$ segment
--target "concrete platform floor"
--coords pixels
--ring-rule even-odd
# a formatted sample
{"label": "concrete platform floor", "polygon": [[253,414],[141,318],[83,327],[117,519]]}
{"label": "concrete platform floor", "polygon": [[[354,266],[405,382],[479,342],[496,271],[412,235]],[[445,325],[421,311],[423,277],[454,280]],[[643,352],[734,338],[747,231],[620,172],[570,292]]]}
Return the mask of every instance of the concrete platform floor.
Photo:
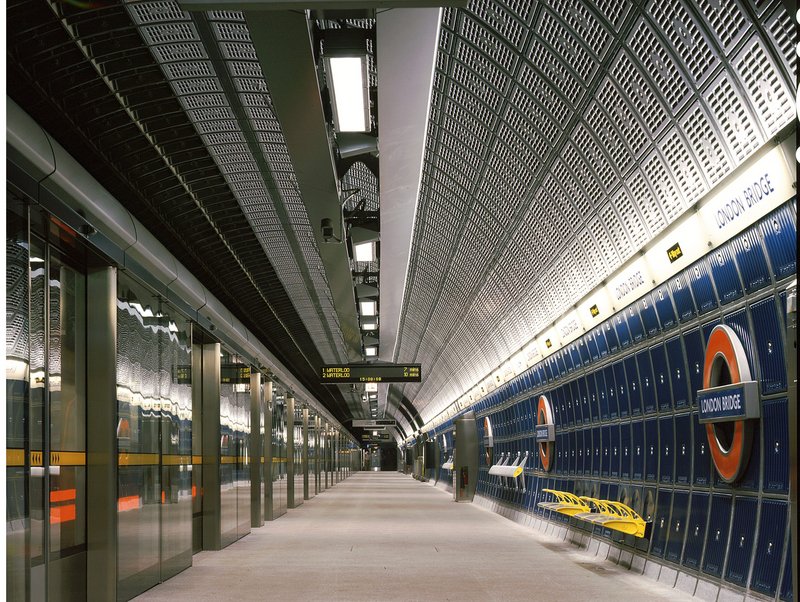
{"label": "concrete platform floor", "polygon": [[569,544],[532,531],[473,504],[455,504],[444,491],[398,473],[359,472],[277,520],[265,525],[223,551],[197,553],[192,567],[142,595],[136,600],[274,600],[287,601],[424,600],[428,601],[595,600],[689,600],[688,595],[617,567],[612,563],[593,560]]}

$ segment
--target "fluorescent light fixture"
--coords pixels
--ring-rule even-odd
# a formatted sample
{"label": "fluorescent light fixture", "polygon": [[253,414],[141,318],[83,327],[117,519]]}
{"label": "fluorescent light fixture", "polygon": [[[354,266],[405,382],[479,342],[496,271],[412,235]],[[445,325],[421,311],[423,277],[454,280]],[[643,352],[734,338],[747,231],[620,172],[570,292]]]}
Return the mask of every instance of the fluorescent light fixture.
{"label": "fluorescent light fixture", "polygon": [[377,383],[366,383],[365,387],[365,391],[368,392],[377,392]]}
{"label": "fluorescent light fixture", "polygon": [[143,311],[142,314],[143,317],[154,317],[154,314],[151,307],[149,305],[145,306]]}
{"label": "fluorescent light fixture", "polygon": [[372,345],[374,346],[371,346],[365,347],[365,355],[368,357],[372,357],[377,356],[377,346]]}
{"label": "fluorescent light fixture", "polygon": [[377,312],[377,305],[376,301],[372,300],[359,300],[360,312],[361,317],[369,317],[376,316]]}
{"label": "fluorescent light fixture", "polygon": [[171,321],[169,321],[168,328],[170,332],[178,332],[179,330],[175,322]]}
{"label": "fluorescent light fixture", "polygon": [[32,256],[29,259],[29,263],[43,263],[44,261],[44,259],[38,257]]}
{"label": "fluorescent light fixture", "polygon": [[361,262],[372,262],[375,256],[374,249],[374,242],[366,242],[353,245],[355,260]]}
{"label": "fluorescent light fixture", "polygon": [[378,431],[374,430],[372,432],[373,437],[374,436],[378,436]]}
{"label": "fluorescent light fixture", "polygon": [[358,56],[340,57],[330,56],[325,58],[326,70],[329,79],[335,127],[338,132],[370,132],[369,106],[367,76],[367,66],[366,55]]}

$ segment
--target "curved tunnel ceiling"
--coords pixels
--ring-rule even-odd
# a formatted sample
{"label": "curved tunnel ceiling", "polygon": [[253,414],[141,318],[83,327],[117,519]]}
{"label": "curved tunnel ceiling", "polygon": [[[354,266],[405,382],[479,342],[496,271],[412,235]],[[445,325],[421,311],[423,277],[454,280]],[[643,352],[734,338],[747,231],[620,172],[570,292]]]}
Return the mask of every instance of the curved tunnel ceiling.
{"label": "curved tunnel ceiling", "polygon": [[781,1],[704,1],[690,3],[662,0],[647,2],[552,0],[546,2],[473,0],[466,9],[444,9],[423,172],[395,361],[422,363],[425,380],[419,384],[392,385],[388,394],[390,408],[411,402],[427,422],[483,379],[681,215],[732,170],[793,120],[792,90],[796,77],[796,30]]}

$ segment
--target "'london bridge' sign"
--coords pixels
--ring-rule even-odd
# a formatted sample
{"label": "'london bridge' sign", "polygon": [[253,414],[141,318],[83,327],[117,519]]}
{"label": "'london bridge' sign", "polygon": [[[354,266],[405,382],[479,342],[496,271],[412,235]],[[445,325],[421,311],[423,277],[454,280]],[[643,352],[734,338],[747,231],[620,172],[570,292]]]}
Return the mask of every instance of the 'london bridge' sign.
{"label": "'london bridge' sign", "polygon": [[748,381],[706,389],[698,390],[699,423],[720,422],[756,418],[760,418],[760,411],[757,381]]}

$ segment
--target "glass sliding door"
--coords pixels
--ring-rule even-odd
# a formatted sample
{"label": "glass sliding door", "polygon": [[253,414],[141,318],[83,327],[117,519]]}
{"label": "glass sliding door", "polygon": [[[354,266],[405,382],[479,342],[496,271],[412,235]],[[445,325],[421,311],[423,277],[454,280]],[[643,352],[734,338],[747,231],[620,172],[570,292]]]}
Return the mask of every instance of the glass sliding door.
{"label": "glass sliding door", "polygon": [[54,238],[65,251],[29,234],[27,209],[17,207],[7,213],[7,307],[6,358],[7,462],[6,485],[7,516],[6,539],[7,545],[6,594],[9,599],[55,600],[85,600],[86,594],[86,283],[84,252],[71,231],[51,221],[39,220],[43,235]]}
{"label": "glass sliding door", "polygon": [[[8,210],[6,238],[6,364],[5,368],[6,446],[6,598],[10,600],[25,600],[29,592],[30,580],[30,555],[28,551],[32,551],[30,509],[29,421],[30,403],[30,327],[29,304],[30,293],[29,244],[27,212],[23,216]],[[36,556],[42,557],[41,545],[39,541]],[[9,205],[13,201],[9,193]],[[38,286],[44,286],[41,279]]]}
{"label": "glass sliding door", "polygon": [[191,565],[192,541],[192,437],[191,350],[189,323],[164,301],[133,279],[121,273],[118,282],[117,317],[117,413],[118,478],[117,521],[118,599],[127,600]]}
{"label": "glass sliding door", "polygon": [[250,532],[250,476],[249,472],[250,400],[250,368],[239,357],[222,347],[220,374],[220,512],[221,547],[227,546]]}

